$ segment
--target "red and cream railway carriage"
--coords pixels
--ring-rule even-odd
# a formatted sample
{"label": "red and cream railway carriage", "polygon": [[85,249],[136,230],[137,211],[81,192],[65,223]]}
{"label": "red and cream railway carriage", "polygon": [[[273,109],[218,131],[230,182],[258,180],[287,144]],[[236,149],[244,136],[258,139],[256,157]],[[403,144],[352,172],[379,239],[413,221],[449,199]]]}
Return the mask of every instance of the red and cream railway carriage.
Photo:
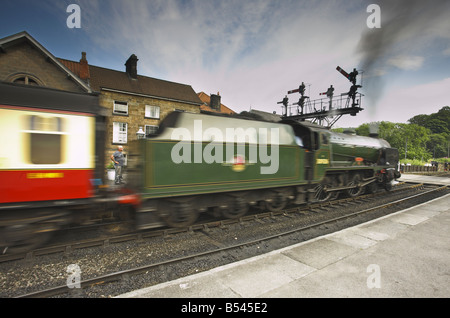
{"label": "red and cream railway carriage", "polygon": [[0,246],[6,247],[16,245],[30,246],[30,241],[38,243],[45,233],[50,232],[71,221],[71,210],[81,208],[92,201],[96,194],[95,187],[95,178],[101,178],[102,168],[99,164],[103,150],[103,141],[100,134],[96,134],[97,121],[103,121],[96,95],[73,93],[45,88],[0,83],[0,128],[3,138],[0,148]]}

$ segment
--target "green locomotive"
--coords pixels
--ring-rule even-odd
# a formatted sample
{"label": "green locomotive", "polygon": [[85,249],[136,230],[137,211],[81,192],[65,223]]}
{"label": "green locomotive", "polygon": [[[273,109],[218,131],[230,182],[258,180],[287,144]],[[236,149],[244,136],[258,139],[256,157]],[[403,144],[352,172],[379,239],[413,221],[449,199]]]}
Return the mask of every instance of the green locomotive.
{"label": "green locomotive", "polygon": [[297,204],[329,200],[337,197],[341,191],[355,197],[365,191],[375,191],[379,186],[388,189],[395,176],[395,168],[398,162],[398,151],[381,139],[334,133],[322,127],[305,122],[284,121],[274,122],[222,116],[181,112],[173,112],[162,121],[157,135],[136,142],[132,147],[128,160],[129,186],[140,194],[141,204],[137,212],[137,224],[142,229],[160,225],[160,219],[169,226],[178,227],[192,224],[200,213],[208,211],[218,216],[237,218],[245,214],[251,206],[258,206],[273,211],[281,210],[289,203]]}

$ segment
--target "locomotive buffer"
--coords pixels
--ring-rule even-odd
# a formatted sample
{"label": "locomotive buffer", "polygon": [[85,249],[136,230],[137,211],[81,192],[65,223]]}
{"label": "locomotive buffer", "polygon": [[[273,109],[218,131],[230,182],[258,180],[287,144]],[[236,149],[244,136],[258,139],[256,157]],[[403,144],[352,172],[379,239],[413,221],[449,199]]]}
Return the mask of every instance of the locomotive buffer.
{"label": "locomotive buffer", "polygon": [[[320,95],[326,95],[326,98],[314,100],[310,100],[308,96],[305,96],[305,84],[302,82],[298,89],[290,90],[286,94],[300,93],[301,96],[298,102],[288,105],[288,100],[287,95],[279,104],[283,104],[283,108],[282,117],[298,121],[302,121],[309,119],[314,123],[330,128],[344,115],[349,115],[354,116],[362,110],[361,105],[361,100],[362,94],[356,91],[363,86],[356,84],[356,80],[359,73],[355,68],[350,74],[338,66],[336,69],[352,83],[350,90],[342,94],[336,98],[334,96],[334,87],[331,85],[326,92],[320,93]],[[296,107],[296,115],[292,114],[294,107]]]}

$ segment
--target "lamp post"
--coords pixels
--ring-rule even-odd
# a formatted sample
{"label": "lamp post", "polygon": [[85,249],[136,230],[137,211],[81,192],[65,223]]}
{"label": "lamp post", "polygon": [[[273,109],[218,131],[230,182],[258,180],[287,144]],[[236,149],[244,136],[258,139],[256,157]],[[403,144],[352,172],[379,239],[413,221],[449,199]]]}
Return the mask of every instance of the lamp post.
{"label": "lamp post", "polygon": [[137,138],[138,140],[140,139],[144,139],[145,137],[145,133],[142,128],[143,127],[139,127],[139,129],[136,133]]}

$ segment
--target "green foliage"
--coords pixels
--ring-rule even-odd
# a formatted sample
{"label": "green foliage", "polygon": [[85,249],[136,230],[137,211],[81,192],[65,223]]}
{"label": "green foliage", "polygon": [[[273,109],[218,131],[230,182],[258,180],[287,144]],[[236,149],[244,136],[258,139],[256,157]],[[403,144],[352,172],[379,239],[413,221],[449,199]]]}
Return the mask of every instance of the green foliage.
{"label": "green foliage", "polygon": [[432,160],[440,163],[450,163],[450,158],[436,158],[438,159],[434,159]]}
{"label": "green foliage", "polygon": [[402,164],[408,164],[416,166],[422,166],[429,162],[415,159],[401,159],[400,162]]}
{"label": "green foliage", "polygon": [[445,157],[449,155],[450,135],[450,106],[445,106],[436,113],[428,115],[418,115],[413,117],[408,121],[412,124],[417,124],[427,128],[431,131],[430,140],[427,144],[427,151],[431,153],[433,157],[437,158],[441,157]]}

